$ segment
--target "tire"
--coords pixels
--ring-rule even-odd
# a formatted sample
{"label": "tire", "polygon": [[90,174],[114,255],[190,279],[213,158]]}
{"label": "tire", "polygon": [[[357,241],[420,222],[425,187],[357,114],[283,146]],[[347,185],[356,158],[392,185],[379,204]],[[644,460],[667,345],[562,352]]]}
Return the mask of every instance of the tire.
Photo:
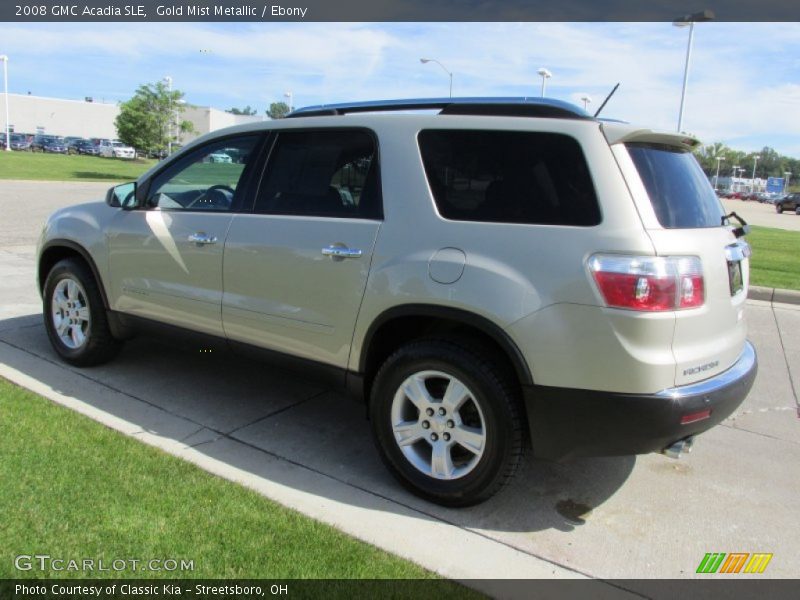
{"label": "tire", "polygon": [[59,261],[48,273],[44,287],[44,320],[47,333],[54,350],[67,363],[81,367],[99,365],[112,359],[120,350],[122,343],[114,338],[110,330],[104,305],[98,286],[91,271],[83,261],[72,258]]}
{"label": "tire", "polygon": [[779,214],[780,214],[783,212],[783,208],[781,204],[779,204],[779,203],[775,205],[776,212]]}
{"label": "tire", "polygon": [[[370,396],[369,411],[374,440],[384,464],[403,486],[418,496],[444,506],[459,507],[473,505],[489,499],[511,480],[522,460],[524,436],[518,393],[512,378],[494,363],[486,351],[460,344],[454,339],[425,339],[404,345],[386,360],[376,375]],[[448,400],[446,391],[454,395]]]}

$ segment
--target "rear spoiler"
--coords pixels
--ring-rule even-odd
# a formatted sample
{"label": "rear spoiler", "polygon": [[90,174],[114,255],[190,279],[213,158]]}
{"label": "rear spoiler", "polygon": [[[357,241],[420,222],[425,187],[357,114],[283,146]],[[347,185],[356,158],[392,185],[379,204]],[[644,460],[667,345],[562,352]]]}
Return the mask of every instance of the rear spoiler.
{"label": "rear spoiler", "polygon": [[626,124],[607,122],[601,122],[601,129],[610,145],[625,143],[638,143],[659,144],[678,147],[690,151],[696,148],[701,143],[698,139],[686,134],[654,130],[642,128],[636,128]]}

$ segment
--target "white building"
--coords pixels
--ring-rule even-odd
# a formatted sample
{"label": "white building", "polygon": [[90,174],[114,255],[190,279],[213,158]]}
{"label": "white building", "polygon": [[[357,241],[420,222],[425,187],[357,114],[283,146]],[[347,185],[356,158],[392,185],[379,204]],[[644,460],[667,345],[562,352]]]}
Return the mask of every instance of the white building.
{"label": "white building", "polygon": [[[739,177],[737,178],[720,176],[717,183],[716,188],[722,190],[728,190],[734,192],[764,192],[766,189],[766,180],[759,178],[754,179]],[[713,174],[710,178],[712,185],[715,183]]]}
{"label": "white building", "polygon": [[[120,110],[117,103],[98,102],[88,98],[82,101],[17,94],[8,94],[10,128],[15,132],[35,134],[40,133],[64,136],[77,136],[87,138],[117,138],[114,122]],[[214,130],[234,125],[265,120],[260,116],[234,115],[215,108],[186,105],[182,118],[191,122],[196,130],[194,134],[181,136],[180,143],[186,143],[198,136]],[[5,115],[5,95],[0,93],[0,118]],[[5,130],[4,122],[1,130]]]}

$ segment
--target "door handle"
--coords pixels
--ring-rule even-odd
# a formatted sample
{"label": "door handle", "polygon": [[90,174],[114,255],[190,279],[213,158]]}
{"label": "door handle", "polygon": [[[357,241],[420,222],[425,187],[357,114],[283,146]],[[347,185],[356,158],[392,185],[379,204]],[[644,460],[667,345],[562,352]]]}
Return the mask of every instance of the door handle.
{"label": "door handle", "polygon": [[203,232],[197,232],[188,236],[188,241],[196,244],[201,245],[215,244],[217,241],[217,237]]}
{"label": "door handle", "polygon": [[323,255],[341,259],[348,258],[358,258],[362,256],[362,250],[348,247],[331,245],[321,249]]}

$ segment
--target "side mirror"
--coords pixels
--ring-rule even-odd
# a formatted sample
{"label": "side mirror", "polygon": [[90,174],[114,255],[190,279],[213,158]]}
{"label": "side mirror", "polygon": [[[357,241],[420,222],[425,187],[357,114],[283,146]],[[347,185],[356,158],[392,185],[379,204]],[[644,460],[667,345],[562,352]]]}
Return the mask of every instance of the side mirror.
{"label": "side mirror", "polygon": [[136,206],[136,194],[137,186],[136,182],[130,182],[115,186],[109,189],[106,196],[106,202],[109,206],[126,210],[130,210]]}

